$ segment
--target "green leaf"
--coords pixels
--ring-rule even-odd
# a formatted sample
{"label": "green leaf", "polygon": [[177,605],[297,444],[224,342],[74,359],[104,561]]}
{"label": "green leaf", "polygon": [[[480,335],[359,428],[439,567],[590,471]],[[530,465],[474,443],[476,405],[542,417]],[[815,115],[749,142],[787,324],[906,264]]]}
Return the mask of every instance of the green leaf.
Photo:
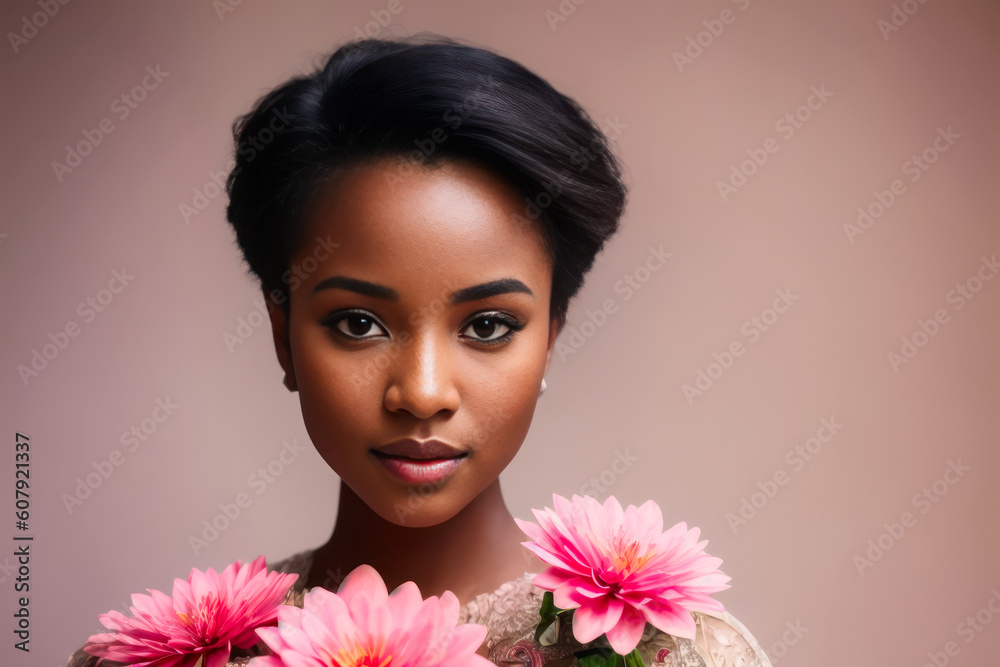
{"label": "green leaf", "polygon": [[580,667],[626,667],[625,660],[622,656],[614,652],[611,648],[598,647],[576,652],[574,654],[578,659]]}
{"label": "green leaf", "polygon": [[554,594],[550,591],[546,591],[543,595],[542,602],[539,609],[540,621],[536,629],[534,636],[535,641],[539,642],[541,636],[552,624],[556,619],[558,615],[571,615],[574,609],[562,609],[554,605]]}
{"label": "green leaf", "polygon": [[625,667],[645,667],[644,660],[636,647],[628,654],[624,656],[624,661]]}
{"label": "green leaf", "polygon": [[543,596],[541,605],[539,610],[540,620],[534,635],[534,639],[537,643],[544,632],[556,619],[556,617],[560,610],[554,605],[554,597],[552,591],[546,591]]}

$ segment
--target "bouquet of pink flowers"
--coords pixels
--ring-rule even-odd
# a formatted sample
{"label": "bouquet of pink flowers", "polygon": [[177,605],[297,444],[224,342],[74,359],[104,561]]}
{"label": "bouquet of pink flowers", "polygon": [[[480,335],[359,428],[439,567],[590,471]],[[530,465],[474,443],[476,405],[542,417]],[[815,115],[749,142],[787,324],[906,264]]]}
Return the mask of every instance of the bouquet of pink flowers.
{"label": "bouquet of pink flowers", "polygon": [[407,581],[389,594],[382,579],[371,566],[361,565],[346,576],[337,594],[317,586],[304,594],[302,608],[284,603],[298,575],[267,572],[263,555],[244,568],[238,560],[219,574],[210,568],[205,574],[194,568],[187,581],[175,579],[172,597],[151,589],[151,596],[133,595],[132,618],[115,611],[100,615],[102,623],[114,632],[92,635],[83,649],[92,655],[137,667],[225,667],[235,649],[252,649],[241,654],[251,656],[249,667],[385,666],[426,667],[493,667],[490,661],[475,653],[485,638],[487,627],[475,624],[457,624],[460,608],[457,597],[449,591],[423,600],[415,583]]}
{"label": "bouquet of pink flowers", "polygon": [[160,591],[148,589],[150,595],[132,594],[131,618],[114,610],[100,616],[101,623],[113,632],[91,635],[83,649],[87,652],[106,660],[143,667],[224,667],[233,648],[245,649],[257,644],[256,629],[274,623],[280,606],[298,576],[266,571],[265,559],[262,555],[245,567],[239,559],[219,574],[209,567],[207,573],[193,568],[187,580],[175,579],[172,597]]}
{"label": "bouquet of pink flowers", "polygon": [[[664,532],[661,508],[651,499],[639,507],[630,505],[625,510],[613,495],[602,504],[592,497],[572,495],[572,501],[553,493],[554,509],[532,510],[539,524],[514,519],[532,541],[522,543],[551,566],[533,578],[534,585],[546,590],[535,635],[536,642],[559,617],[571,617],[573,635],[578,642],[591,646],[575,653],[583,667],[643,666],[644,662],[636,648],[648,623],[662,631],[678,637],[695,638],[696,629],[691,611],[724,611],[724,607],[709,594],[728,588],[729,577],[717,569],[722,561],[703,552],[707,541],[698,542],[700,531],[681,522]],[[604,635],[614,652],[596,647],[596,640]]]}
{"label": "bouquet of pink flowers", "polygon": [[[378,573],[369,565],[358,566],[342,581],[337,594],[317,586],[300,596],[301,607],[294,604],[292,587],[298,575],[268,571],[262,555],[245,567],[238,560],[220,573],[192,569],[187,581],[175,578],[172,597],[155,590],[132,596],[131,618],[113,610],[99,618],[111,632],[92,635],[83,650],[104,660],[142,667],[223,667],[234,657],[250,658],[248,667],[487,667],[493,663],[476,653],[489,630],[481,624],[458,624],[461,605],[452,591],[423,599],[415,582],[405,582],[390,594]],[[535,642],[562,619],[572,623],[573,638],[582,646],[574,653],[583,667],[643,667],[637,647],[647,624],[678,637],[695,638],[693,611],[724,611],[709,594],[728,588],[729,577],[716,570],[721,561],[704,553],[698,530],[679,523],[662,533],[662,514],[654,501],[624,509],[613,496],[604,502],[574,495],[571,501],[554,494],[554,509],[532,510],[539,524],[515,520],[532,541],[522,543],[551,566],[532,580],[537,587],[545,590]],[[597,644],[605,636],[611,651]]]}

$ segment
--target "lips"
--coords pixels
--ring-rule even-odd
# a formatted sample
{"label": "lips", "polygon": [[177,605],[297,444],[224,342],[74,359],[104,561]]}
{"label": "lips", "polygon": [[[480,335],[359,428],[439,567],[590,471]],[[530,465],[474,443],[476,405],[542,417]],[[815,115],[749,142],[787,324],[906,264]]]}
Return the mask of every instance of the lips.
{"label": "lips", "polygon": [[403,439],[372,450],[377,459],[391,475],[406,483],[440,483],[454,472],[465,460],[467,453],[443,442],[436,440],[418,441],[411,439]]}
{"label": "lips", "polygon": [[457,458],[466,454],[457,448],[438,440],[419,441],[412,439],[402,439],[372,450],[377,454],[381,454],[386,456],[399,457],[417,460],[435,460]]}

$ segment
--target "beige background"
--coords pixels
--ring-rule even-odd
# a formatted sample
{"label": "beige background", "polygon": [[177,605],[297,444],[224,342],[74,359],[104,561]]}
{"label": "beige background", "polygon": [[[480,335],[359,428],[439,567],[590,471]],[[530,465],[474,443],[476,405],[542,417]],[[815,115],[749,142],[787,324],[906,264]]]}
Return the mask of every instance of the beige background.
{"label": "beige background", "polygon": [[[381,15],[393,19],[382,35],[429,30],[484,45],[525,64],[581,103],[611,133],[626,167],[631,199],[621,232],[604,251],[572,309],[561,342],[574,351],[554,359],[529,438],[502,480],[515,517],[551,502],[552,491],[659,501],[668,523],[699,525],[733,584],[717,597],[755,634],[777,664],[812,665],[994,665],[1000,645],[1000,595],[997,432],[1000,279],[982,262],[998,256],[998,7],[990,1],[708,2],[561,2],[496,2],[405,0],[393,16],[386,1],[269,3],[153,2],[67,3],[35,33],[23,23],[42,10],[35,1],[4,2],[0,28],[32,37],[4,47],[0,259],[3,294],[3,531],[12,545],[14,431],[31,437],[31,654],[18,653],[5,629],[0,663],[54,667],[100,627],[97,616],[148,587],[169,590],[174,576],[264,553],[273,560],[325,541],[335,516],[337,479],[308,444],[295,396],[284,390],[268,332],[259,327],[230,352],[225,341],[243,318],[256,323],[255,286],[244,274],[210,175],[227,167],[230,122],[268,88],[301,71]],[[253,502],[197,555],[188,541],[244,491]],[[107,117],[115,128],[60,181],[52,167]],[[80,329],[38,375],[23,381],[18,371],[72,320]],[[153,416],[158,399],[178,406],[131,452],[120,435]],[[123,119],[116,99],[142,82],[148,67],[167,73]],[[11,556],[0,556],[0,606],[8,628],[15,604]],[[849,234],[855,219],[898,179],[894,201],[874,222]],[[723,198],[718,186],[755,153],[763,164]],[[64,502],[91,473],[111,465],[111,474],[78,505]],[[934,331],[903,364],[889,362],[921,328]],[[309,448],[287,464],[274,465],[286,439]],[[101,292],[121,269],[134,277],[118,294]],[[702,370],[715,376],[702,395],[684,394]],[[665,264],[646,274],[650,246],[672,254]],[[737,341],[744,352],[725,367],[710,365]],[[613,311],[599,327],[584,324],[610,298]],[[780,289],[791,295],[785,313],[768,312]],[[646,281],[627,300],[622,281],[629,274]],[[250,477],[270,464],[280,474],[261,484]],[[113,296],[100,313],[77,305]],[[911,160],[925,151],[934,162],[921,172]],[[204,207],[185,221],[180,205]],[[842,424],[831,438],[821,420]],[[952,291],[968,282],[971,300]],[[118,449],[121,465],[102,464]]]}

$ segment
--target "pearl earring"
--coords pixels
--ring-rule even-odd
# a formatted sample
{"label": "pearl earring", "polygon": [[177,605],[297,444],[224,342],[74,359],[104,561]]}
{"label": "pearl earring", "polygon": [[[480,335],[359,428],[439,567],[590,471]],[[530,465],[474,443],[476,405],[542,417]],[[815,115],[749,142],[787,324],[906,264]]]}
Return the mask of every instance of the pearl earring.
{"label": "pearl earring", "polygon": [[541,388],[539,394],[543,393],[545,392],[547,386],[544,377],[541,382]]}

